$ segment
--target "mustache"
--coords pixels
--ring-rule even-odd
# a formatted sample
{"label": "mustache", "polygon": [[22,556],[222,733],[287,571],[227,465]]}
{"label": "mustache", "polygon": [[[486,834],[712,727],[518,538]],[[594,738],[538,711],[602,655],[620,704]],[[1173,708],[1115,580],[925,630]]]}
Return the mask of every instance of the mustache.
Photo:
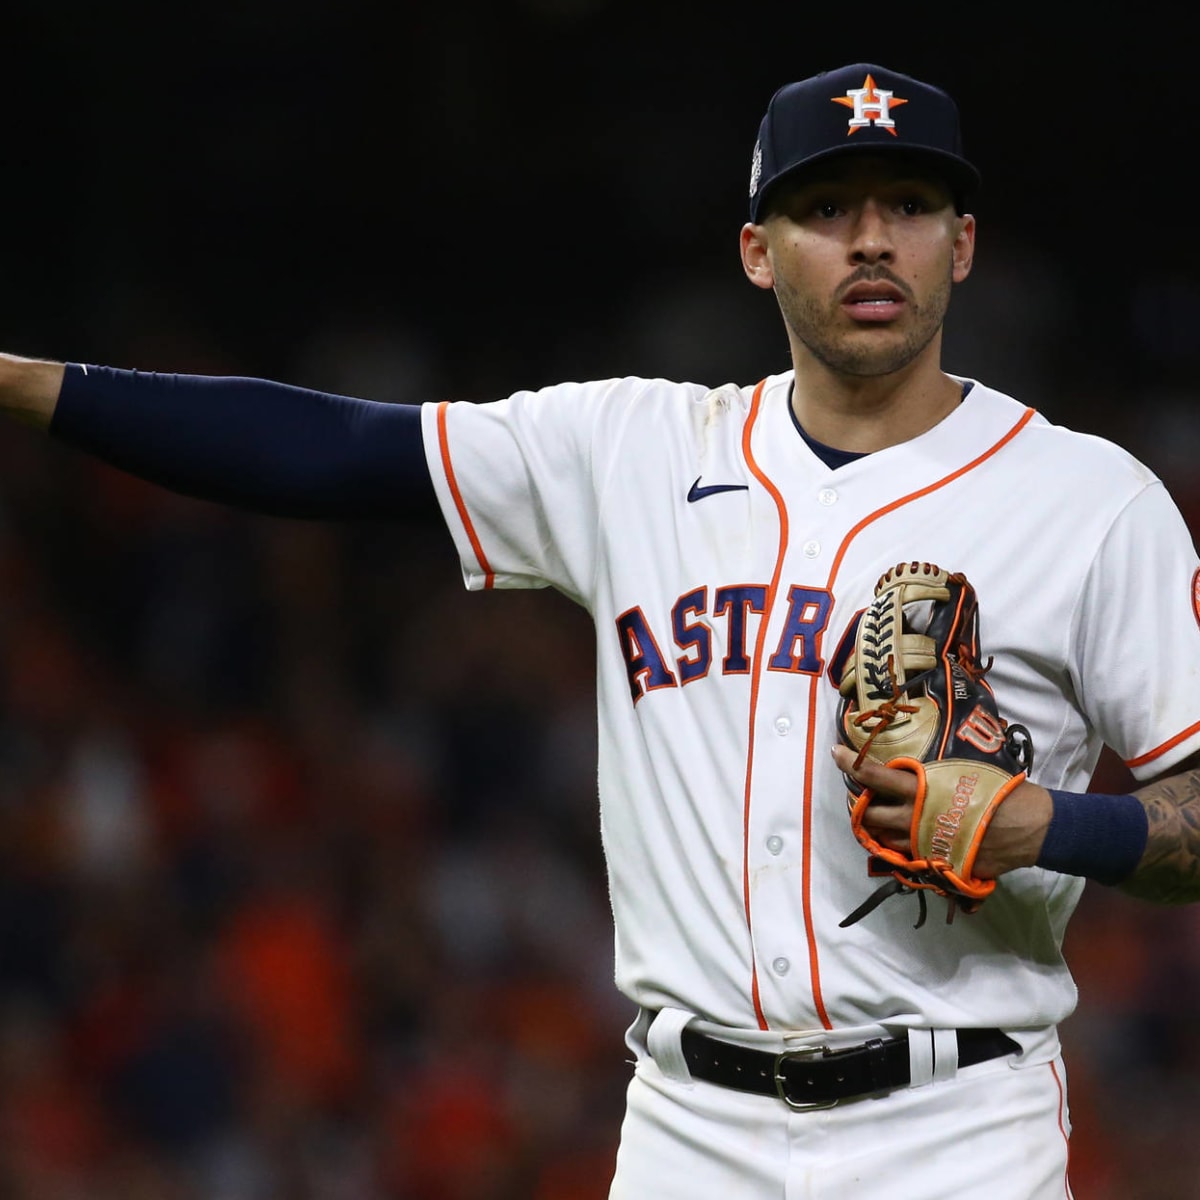
{"label": "mustache", "polygon": [[892,272],[885,265],[879,264],[872,265],[864,264],[858,268],[839,285],[835,295],[839,300],[851,288],[860,282],[874,282],[885,280],[899,289],[909,301],[915,299],[912,290],[908,284]]}

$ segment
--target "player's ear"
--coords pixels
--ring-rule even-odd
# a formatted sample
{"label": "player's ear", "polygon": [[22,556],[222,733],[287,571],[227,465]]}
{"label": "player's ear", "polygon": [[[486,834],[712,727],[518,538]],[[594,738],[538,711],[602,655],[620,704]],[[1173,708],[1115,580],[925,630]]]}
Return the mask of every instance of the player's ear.
{"label": "player's ear", "polygon": [[976,222],[974,216],[969,213],[955,218],[957,229],[954,240],[952,252],[952,278],[955,283],[962,282],[969,274],[972,266],[975,243]]}
{"label": "player's ear", "polygon": [[774,278],[765,226],[748,223],[741,230],[740,241],[741,257],[745,273],[752,283],[763,289],[772,289],[774,285]]}

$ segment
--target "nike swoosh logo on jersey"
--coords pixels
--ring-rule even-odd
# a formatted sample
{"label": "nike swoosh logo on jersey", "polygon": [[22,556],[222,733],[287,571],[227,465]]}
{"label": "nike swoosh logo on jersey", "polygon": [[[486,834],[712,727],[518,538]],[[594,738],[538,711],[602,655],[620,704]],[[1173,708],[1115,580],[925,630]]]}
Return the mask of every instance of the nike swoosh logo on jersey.
{"label": "nike swoosh logo on jersey", "polygon": [[741,490],[749,490],[747,485],[722,484],[699,487],[701,477],[697,477],[689,490],[686,498],[689,503],[693,503],[708,496],[720,493]]}

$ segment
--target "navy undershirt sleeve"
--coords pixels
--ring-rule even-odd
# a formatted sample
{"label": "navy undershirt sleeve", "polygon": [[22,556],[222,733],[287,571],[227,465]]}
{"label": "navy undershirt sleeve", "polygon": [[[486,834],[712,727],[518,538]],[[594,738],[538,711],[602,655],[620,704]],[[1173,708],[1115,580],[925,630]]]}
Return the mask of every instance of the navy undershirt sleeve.
{"label": "navy undershirt sleeve", "polygon": [[374,402],[247,377],[167,374],[68,364],[50,432],[53,436],[133,474],[180,493],[272,515],[331,519],[430,516],[439,511],[424,451],[419,406]]}

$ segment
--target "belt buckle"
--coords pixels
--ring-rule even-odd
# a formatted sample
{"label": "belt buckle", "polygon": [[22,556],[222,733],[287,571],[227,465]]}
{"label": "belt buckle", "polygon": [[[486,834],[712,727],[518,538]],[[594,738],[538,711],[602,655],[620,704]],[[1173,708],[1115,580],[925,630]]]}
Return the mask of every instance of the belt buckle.
{"label": "belt buckle", "polygon": [[793,1111],[797,1112],[830,1109],[838,1104],[838,1099],[815,1101],[805,1101],[793,1099],[788,1093],[786,1086],[787,1081],[782,1070],[784,1062],[788,1060],[827,1055],[829,1051],[828,1044],[802,1047],[783,1051],[776,1055],[773,1072],[776,1091],[780,1099]]}

